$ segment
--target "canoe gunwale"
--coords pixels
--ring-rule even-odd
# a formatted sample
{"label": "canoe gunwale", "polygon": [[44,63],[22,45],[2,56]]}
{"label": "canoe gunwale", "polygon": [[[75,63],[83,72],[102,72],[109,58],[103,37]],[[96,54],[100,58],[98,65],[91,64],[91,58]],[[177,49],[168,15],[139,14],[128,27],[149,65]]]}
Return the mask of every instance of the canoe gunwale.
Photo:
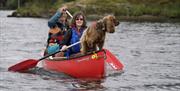
{"label": "canoe gunwale", "polygon": [[92,52],[87,53],[89,54],[82,55],[82,54],[79,56],[77,56],[71,57],[67,59],[67,57],[57,57],[49,58],[46,60],[53,61],[62,61],[75,59],[80,58],[85,56],[89,56],[93,54],[95,54],[102,51],[104,52],[104,55],[102,56],[98,56],[98,58],[100,58],[104,57],[104,61],[107,57],[106,58],[106,53],[104,49],[96,51]]}

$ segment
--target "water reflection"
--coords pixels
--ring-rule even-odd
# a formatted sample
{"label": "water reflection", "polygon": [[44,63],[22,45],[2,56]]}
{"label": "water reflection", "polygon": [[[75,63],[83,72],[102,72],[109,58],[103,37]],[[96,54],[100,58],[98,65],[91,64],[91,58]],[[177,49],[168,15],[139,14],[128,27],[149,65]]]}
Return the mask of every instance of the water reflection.
{"label": "water reflection", "polygon": [[[67,74],[57,72],[44,70],[43,68],[36,67],[31,69],[27,71],[26,70],[26,74],[30,74],[39,75],[42,79],[47,80],[53,80],[59,83],[71,83],[74,88],[71,88],[72,91],[81,90],[79,91],[84,90],[82,91],[87,90],[101,90],[106,88],[101,84],[103,83],[105,79],[76,79],[72,77],[67,75]],[[112,75],[110,76],[116,76],[114,75],[116,74]]]}
{"label": "water reflection", "polygon": [[75,87],[75,89],[72,89],[73,91],[76,90],[74,91],[79,90],[77,91],[81,90],[79,91],[84,90],[82,91],[87,90],[105,90],[105,87],[102,85],[103,81],[104,80],[89,80],[85,79],[87,80],[78,80],[74,83],[72,83],[73,87]]}

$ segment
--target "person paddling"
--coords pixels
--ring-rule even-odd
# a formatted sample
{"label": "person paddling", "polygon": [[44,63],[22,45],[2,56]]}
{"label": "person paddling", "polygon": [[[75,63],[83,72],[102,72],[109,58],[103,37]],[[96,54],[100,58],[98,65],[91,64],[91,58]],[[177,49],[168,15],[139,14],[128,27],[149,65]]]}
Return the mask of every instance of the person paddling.
{"label": "person paddling", "polygon": [[67,21],[68,16],[66,12],[67,8],[66,6],[63,7],[57,10],[57,12],[52,16],[48,22],[48,25],[50,29],[48,35],[47,44],[46,49],[44,55],[50,54],[56,52],[61,49],[62,46],[60,45],[64,37],[65,33],[69,28],[68,19]]}
{"label": "person paddling", "polygon": [[[80,39],[84,31],[87,27],[86,24],[86,20],[84,14],[82,12],[78,12],[76,13],[75,13],[71,22],[71,26],[69,30],[67,31],[65,36],[62,42],[61,42],[62,44],[60,45],[63,45],[61,50],[64,51],[65,51],[65,52],[64,56],[68,57],[73,54],[79,53],[80,51],[80,44],[78,44],[68,49],[67,50],[67,46],[75,43],[80,41]],[[58,53],[57,56],[59,56]]]}

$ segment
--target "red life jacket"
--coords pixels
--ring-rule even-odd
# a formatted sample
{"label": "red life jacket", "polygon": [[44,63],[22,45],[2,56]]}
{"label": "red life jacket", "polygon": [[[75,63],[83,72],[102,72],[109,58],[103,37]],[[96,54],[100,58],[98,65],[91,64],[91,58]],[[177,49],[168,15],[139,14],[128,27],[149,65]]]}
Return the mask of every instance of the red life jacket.
{"label": "red life jacket", "polygon": [[51,43],[60,43],[63,39],[65,33],[66,32],[58,27],[54,27],[56,28],[52,28],[49,30],[48,43],[48,44]]}

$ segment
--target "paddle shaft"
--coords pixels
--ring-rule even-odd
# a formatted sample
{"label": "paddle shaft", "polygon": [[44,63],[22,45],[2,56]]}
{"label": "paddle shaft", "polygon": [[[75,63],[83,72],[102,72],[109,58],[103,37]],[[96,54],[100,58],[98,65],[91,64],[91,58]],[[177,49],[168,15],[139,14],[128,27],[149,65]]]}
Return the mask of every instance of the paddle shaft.
{"label": "paddle shaft", "polygon": [[67,9],[66,12],[72,19],[73,17],[69,11]]}
{"label": "paddle shaft", "polygon": [[[39,61],[47,58],[60,52],[63,52],[60,50],[56,52],[45,56],[39,59]],[[81,41],[77,42],[68,46],[67,46],[66,50],[67,49],[71,47],[80,43],[80,42]]]}

